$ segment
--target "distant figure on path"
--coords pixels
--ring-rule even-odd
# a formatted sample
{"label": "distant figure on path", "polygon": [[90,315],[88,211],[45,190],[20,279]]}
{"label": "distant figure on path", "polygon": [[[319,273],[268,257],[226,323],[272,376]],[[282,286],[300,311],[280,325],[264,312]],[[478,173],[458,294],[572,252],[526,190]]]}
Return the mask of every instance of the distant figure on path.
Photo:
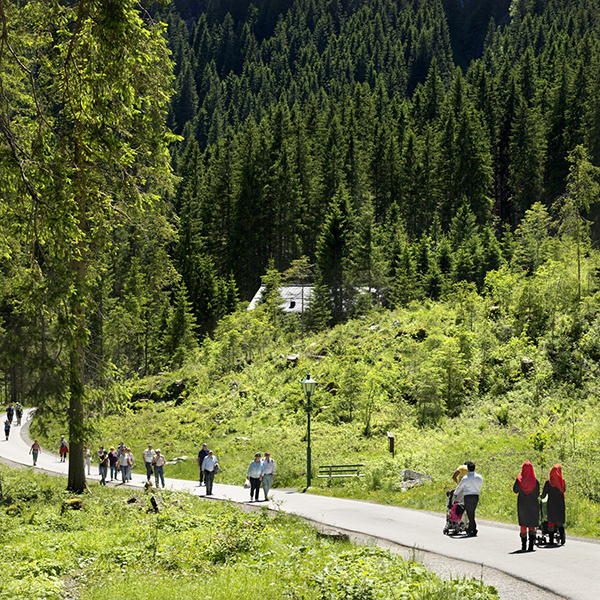
{"label": "distant figure on path", "polygon": [[117,479],[118,473],[118,456],[116,452],[114,447],[110,447],[110,450],[108,454],[110,467],[110,480],[112,481]]}
{"label": "distant figure on path", "polygon": [[33,466],[36,466],[37,461],[40,451],[41,453],[41,448],[39,443],[37,439],[35,439],[30,449],[30,455],[33,455]]}
{"label": "distant figure on path", "polygon": [[204,475],[204,479],[206,487],[206,496],[212,495],[213,484],[215,472],[219,471],[219,466],[217,458],[213,454],[212,450],[208,450],[208,454],[204,459],[202,465],[202,470]]}
{"label": "distant figure on path", "polygon": [[7,441],[9,440],[9,436],[11,427],[11,425],[8,419],[5,420],[4,428],[6,440]]}
{"label": "distant figure on path", "polygon": [[15,408],[16,420],[16,424],[17,426],[21,426],[21,422],[23,413],[23,408],[22,406],[18,401]]}
{"label": "distant figure on path", "polygon": [[12,403],[13,402],[10,402],[6,412],[6,416],[9,423],[10,424],[12,424],[13,419],[14,415],[14,407]]}
{"label": "distant figure on path", "polygon": [[98,450],[97,452],[98,470],[98,474],[101,475],[100,464],[102,460],[105,450],[103,445],[100,445]]}
{"label": "distant figure on path", "polygon": [[558,532],[560,545],[564,545],[566,541],[564,528],[565,518],[565,490],[566,486],[562,474],[562,469],[560,465],[554,465],[551,469],[549,478],[545,483],[541,497],[543,499],[548,497],[547,506],[548,527],[549,535],[549,543],[554,545],[554,537],[556,532]]}
{"label": "distant figure on path", "polygon": [[201,449],[198,454],[198,465],[200,470],[199,481],[199,485],[202,486],[204,479],[203,462],[206,456],[208,456],[209,451],[206,443],[203,443]]}
{"label": "distant figure on path", "polygon": [[263,474],[263,465],[261,461],[261,454],[257,452],[254,459],[250,464],[248,469],[247,476],[250,482],[250,500],[251,502],[259,500],[259,492]]}
{"label": "distant figure on path", "polygon": [[128,478],[131,482],[132,478],[132,470],[135,465],[135,459],[133,454],[131,448],[128,447],[124,449],[128,455],[129,460],[128,471]]}
{"label": "distant figure on path", "polygon": [[161,481],[163,489],[165,487],[164,474],[164,467],[166,460],[165,456],[161,453],[160,449],[157,449],[154,456],[153,461],[154,470],[155,478],[155,484],[158,489],[159,485],[159,477]]}
{"label": "distant figure on path", "polygon": [[108,454],[105,449],[101,457],[100,456],[99,468],[101,480],[100,483],[101,485],[106,486],[106,479],[108,472],[108,468],[110,460]]}
{"label": "distant figure on path", "polygon": [[128,471],[130,468],[130,462],[129,455],[125,448],[123,448],[121,453],[119,457],[119,465],[121,470],[122,478],[122,483],[124,484],[128,481],[129,477]]}
{"label": "distant figure on path", "polygon": [[153,461],[156,453],[153,449],[151,444],[148,444],[148,448],[143,452],[143,458],[146,470],[147,480],[149,482],[153,473]]}
{"label": "distant figure on path", "polygon": [[475,518],[475,513],[479,500],[480,493],[483,483],[483,477],[475,472],[475,464],[471,461],[467,461],[466,466],[468,471],[466,476],[461,480],[454,493],[458,497],[464,496],[464,501],[465,511],[468,517],[467,535],[473,537],[477,537],[477,530]]}
{"label": "distant figure on path", "polygon": [[268,500],[268,494],[270,489],[272,485],[273,478],[275,473],[275,462],[270,456],[270,452],[265,452],[265,458],[261,461],[263,466],[262,485],[264,493],[264,497],[265,501]]}
{"label": "distant figure on path", "polygon": [[61,438],[58,444],[59,448],[60,463],[61,462],[66,462],[66,459],[69,451],[67,442],[64,435],[61,435]]}
{"label": "distant figure on path", "polygon": [[[520,534],[522,546],[521,551],[534,551],[534,547],[536,536],[536,529],[539,523],[539,506],[538,502],[539,492],[539,483],[535,476],[533,466],[529,461],[522,464],[522,471],[520,476],[516,480],[513,487],[513,491],[518,494],[518,519],[520,527]],[[527,549],[527,534],[529,541],[529,546]]]}
{"label": "distant figure on path", "polygon": [[84,464],[87,470],[87,475],[91,475],[91,451],[87,445],[84,445],[83,453],[84,457]]}

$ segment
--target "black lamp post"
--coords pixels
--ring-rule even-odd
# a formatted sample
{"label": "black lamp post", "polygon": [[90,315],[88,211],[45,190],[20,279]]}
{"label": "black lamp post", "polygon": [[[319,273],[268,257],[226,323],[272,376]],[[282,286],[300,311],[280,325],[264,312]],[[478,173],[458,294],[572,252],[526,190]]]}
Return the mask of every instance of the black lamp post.
{"label": "black lamp post", "polygon": [[303,390],[307,398],[307,490],[311,485],[311,430],[310,426],[311,414],[311,399],[316,387],[316,381],[312,380],[309,373],[307,377],[301,382]]}

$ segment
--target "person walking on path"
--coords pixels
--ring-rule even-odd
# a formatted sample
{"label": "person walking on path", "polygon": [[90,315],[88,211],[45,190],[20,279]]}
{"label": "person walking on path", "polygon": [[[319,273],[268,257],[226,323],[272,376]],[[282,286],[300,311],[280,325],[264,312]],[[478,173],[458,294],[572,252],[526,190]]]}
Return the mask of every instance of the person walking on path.
{"label": "person walking on path", "polygon": [[560,465],[554,465],[551,469],[549,477],[544,486],[541,497],[543,499],[547,497],[547,511],[549,538],[549,543],[554,544],[555,533],[558,532],[560,545],[564,545],[566,541],[564,528],[565,518],[565,490],[566,486],[562,474],[562,469]]}
{"label": "person walking on path", "polygon": [[58,444],[59,448],[60,463],[61,462],[66,462],[67,457],[69,450],[67,442],[64,435],[61,435],[61,438]]}
{"label": "person walking on path", "polygon": [[134,468],[135,464],[135,459],[132,451],[130,447],[128,447],[124,449],[128,455],[129,460],[128,471],[128,478],[131,482],[132,478],[132,469]]}
{"label": "person walking on path", "polygon": [[[535,476],[533,466],[529,461],[522,464],[522,471],[520,476],[516,480],[513,487],[513,491],[518,494],[518,519],[520,527],[520,534],[522,546],[521,551],[534,551],[534,547],[536,535],[536,531],[539,521],[539,507],[538,503],[539,491],[539,483]],[[527,536],[529,541],[529,545],[527,549]]]}
{"label": "person walking on path", "polygon": [[100,483],[101,485],[106,486],[106,479],[108,472],[108,468],[110,460],[108,454],[105,449],[101,457],[100,456],[99,468],[101,480]]}
{"label": "person walking on path", "polygon": [[247,476],[250,482],[250,502],[259,501],[259,492],[263,474],[263,465],[261,461],[261,454],[257,452],[254,459],[250,464],[248,469]]}
{"label": "person walking on path", "polygon": [[15,409],[16,420],[16,424],[17,426],[21,426],[22,417],[23,413],[23,408],[19,401],[17,403]]}
{"label": "person walking on path", "polygon": [[41,453],[41,448],[39,443],[37,439],[35,439],[30,449],[29,455],[33,455],[33,466],[36,466],[37,461],[40,451]]}
{"label": "person walking on path", "polygon": [[11,427],[10,421],[7,418],[5,421],[4,428],[6,441],[8,441]]}
{"label": "person walking on path", "polygon": [[270,452],[265,452],[265,458],[261,461],[263,466],[262,485],[264,493],[264,497],[265,501],[268,500],[268,494],[270,489],[272,485],[273,478],[275,473],[275,462],[270,456]]}
{"label": "person walking on path", "polygon": [[464,504],[468,519],[467,535],[473,537],[477,537],[477,530],[475,518],[475,512],[479,501],[479,497],[483,482],[483,477],[475,472],[475,464],[471,461],[467,461],[466,465],[468,472],[460,482],[455,491],[456,496],[464,495]]}
{"label": "person walking on path", "polygon": [[10,402],[6,412],[6,417],[10,425],[12,423],[14,416],[14,407],[12,402]]}
{"label": "person walking on path", "polygon": [[153,449],[151,444],[148,444],[148,448],[143,452],[143,458],[146,470],[147,480],[149,482],[153,473],[153,461],[156,454]]}
{"label": "person walking on path", "polygon": [[124,484],[128,481],[129,477],[128,471],[130,468],[130,463],[129,454],[124,447],[121,454],[119,457],[119,466],[121,470],[122,478],[122,483]]}
{"label": "person walking on path", "polygon": [[161,453],[160,449],[157,449],[154,456],[152,465],[154,466],[155,484],[158,489],[159,485],[159,477],[163,488],[165,487],[164,472],[164,465],[166,464],[166,460],[165,456]]}
{"label": "person walking on path", "polygon": [[84,464],[86,468],[88,477],[90,474],[91,476],[91,451],[87,445],[84,445],[83,453],[84,457]]}
{"label": "person walking on path", "polygon": [[202,486],[204,481],[204,477],[203,462],[206,457],[209,453],[209,451],[206,443],[203,443],[201,449],[198,454],[198,466],[200,470],[199,479],[199,485]]}
{"label": "person walking on path", "polygon": [[110,452],[108,453],[110,469],[110,480],[112,481],[117,479],[118,473],[118,457],[114,447],[110,447]]}
{"label": "person walking on path", "polygon": [[204,479],[206,487],[206,496],[212,495],[213,484],[214,478],[215,473],[219,471],[219,464],[217,458],[213,454],[212,450],[208,450],[208,453],[203,460],[202,465],[202,470],[204,475]]}
{"label": "person walking on path", "polygon": [[100,465],[104,455],[105,451],[104,446],[100,444],[98,451],[97,451],[98,471],[98,475],[101,475]]}

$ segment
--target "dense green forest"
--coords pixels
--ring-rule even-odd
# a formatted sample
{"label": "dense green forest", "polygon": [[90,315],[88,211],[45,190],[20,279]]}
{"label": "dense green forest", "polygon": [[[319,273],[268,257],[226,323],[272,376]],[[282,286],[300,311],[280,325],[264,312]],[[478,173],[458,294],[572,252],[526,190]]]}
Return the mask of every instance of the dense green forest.
{"label": "dense green forest", "polygon": [[[436,0],[282,0],[179,2],[142,12],[128,1],[120,14],[88,14],[102,47],[82,45],[82,61],[107,49],[114,79],[123,83],[108,93],[100,80],[69,66],[69,45],[80,39],[61,25],[79,22],[70,2],[64,10],[39,3],[5,2],[6,31],[0,55],[0,74],[10,85],[2,87],[0,187],[1,193],[0,343],[5,397],[40,403],[78,391],[66,366],[78,367],[88,391],[119,380],[181,367],[227,314],[252,297],[266,272],[272,285],[293,264],[285,279],[313,283],[316,296],[306,324],[315,331],[364,312],[371,304],[397,308],[416,300],[444,298],[461,281],[483,290],[486,274],[505,265],[527,277],[538,272],[547,237],[576,247],[580,260],[589,254],[594,232],[586,219],[595,216],[594,165],[600,164],[600,6],[597,0],[460,2]],[[69,259],[83,251],[70,208],[79,197],[74,181],[98,192],[89,196],[100,210],[86,217],[86,271],[79,288],[71,278],[84,261]],[[81,106],[97,112],[87,120],[61,96],[81,76]],[[114,48],[125,41],[134,47],[135,64],[128,64]],[[592,268],[578,295],[596,287]],[[68,152],[84,138],[89,156]],[[125,36],[143,30],[164,37]],[[100,135],[99,123],[116,137]],[[92,164],[93,177],[79,177]],[[123,170],[105,168],[106,164],[123,164]],[[163,163],[168,145],[172,164]],[[369,287],[368,298],[356,292]]]}

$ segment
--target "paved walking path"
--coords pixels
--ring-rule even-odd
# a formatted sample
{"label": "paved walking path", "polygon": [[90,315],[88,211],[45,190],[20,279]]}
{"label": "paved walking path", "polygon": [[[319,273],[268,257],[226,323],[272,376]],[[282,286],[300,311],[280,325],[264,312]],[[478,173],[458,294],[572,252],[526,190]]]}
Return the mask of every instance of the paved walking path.
{"label": "paved walking path", "polygon": [[[271,493],[270,507],[300,516],[319,523],[374,537],[407,547],[495,569],[563,597],[575,600],[598,600],[600,596],[600,577],[597,570],[600,565],[600,544],[567,537],[567,544],[562,547],[539,548],[534,553],[515,553],[520,546],[518,528],[490,522],[478,521],[479,536],[475,538],[443,536],[442,531],[445,520],[444,515],[353,500],[341,499],[274,489]],[[0,441],[0,458],[18,464],[32,465],[26,432],[32,411],[26,410],[23,419],[23,428],[25,435],[21,435],[20,428],[13,427],[9,442]],[[242,503],[249,501],[249,491],[241,487],[215,483],[212,497]],[[40,471],[67,475],[68,463],[60,463],[57,455],[42,451],[37,466]],[[204,490],[195,482],[166,478],[167,487],[203,496]],[[134,474],[130,487],[141,488],[146,480],[145,475]],[[93,465],[90,480],[99,480],[97,465]],[[537,600],[538,595],[528,595]]]}

